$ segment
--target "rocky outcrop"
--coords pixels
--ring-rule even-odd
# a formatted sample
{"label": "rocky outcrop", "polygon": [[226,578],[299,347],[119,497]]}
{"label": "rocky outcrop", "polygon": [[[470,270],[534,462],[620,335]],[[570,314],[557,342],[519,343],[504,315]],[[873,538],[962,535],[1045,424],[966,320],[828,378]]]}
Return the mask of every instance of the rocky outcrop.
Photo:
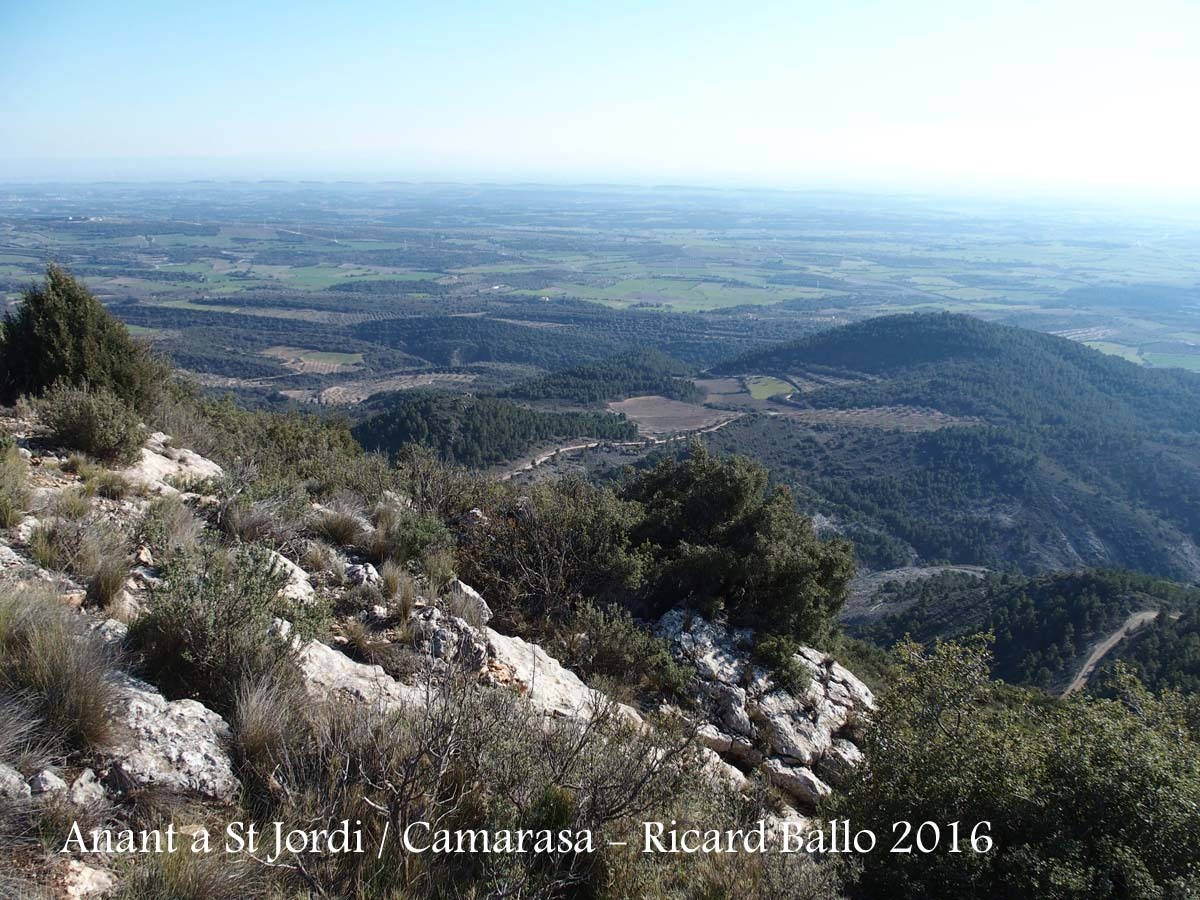
{"label": "rocky outcrop", "polygon": [[365,703],[384,709],[392,709],[402,705],[423,702],[425,695],[424,688],[405,684],[390,676],[379,666],[356,662],[340,651],[313,639],[300,647],[299,662],[308,690],[315,696],[327,699],[339,699]]}
{"label": "rocky outcrop", "polygon": [[305,570],[278,552],[270,550],[272,572],[285,578],[285,582],[280,590],[282,596],[295,602],[307,604],[313,602],[315,595],[315,591]]}
{"label": "rocky outcrop", "polygon": [[766,670],[752,662],[753,633],[748,630],[730,630],[683,610],[673,610],[661,618],[657,630],[667,639],[674,657],[691,665],[696,671],[695,687],[706,719],[697,735],[702,744],[743,771],[758,770],[772,783],[808,808],[814,805],[862,759],[854,740],[858,718],[875,704],[870,688],[825,653],[804,646],[794,660],[811,674],[810,683],[796,694],[779,686]]}
{"label": "rocky outcrop", "polygon": [[199,794],[220,801],[230,801],[240,788],[227,749],[229,728],[218,714],[194,700],[168,701],[151,686],[131,676],[123,676],[119,686],[119,697],[111,709],[115,737],[100,753],[110,765],[106,781],[118,791],[131,785],[156,786],[179,792]]}
{"label": "rocky outcrop", "polygon": [[171,438],[161,432],[155,432],[149,436],[141,451],[138,461],[121,472],[124,477],[153,493],[174,494],[200,482],[223,477],[223,471],[218,464],[190,450],[170,446]]}

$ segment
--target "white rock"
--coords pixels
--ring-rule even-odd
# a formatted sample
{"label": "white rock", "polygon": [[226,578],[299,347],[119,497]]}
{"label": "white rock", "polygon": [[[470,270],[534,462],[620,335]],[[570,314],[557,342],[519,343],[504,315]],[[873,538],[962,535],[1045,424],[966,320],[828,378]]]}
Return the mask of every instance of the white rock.
{"label": "white rock", "polygon": [[31,790],[30,786],[19,772],[10,766],[0,763],[0,798],[12,800],[20,800],[31,796]]}
{"label": "white rock", "polygon": [[447,602],[452,612],[473,625],[479,627],[487,624],[491,619],[493,614],[483,597],[473,588],[460,580],[456,579],[451,582],[447,594]]}
{"label": "white rock", "polygon": [[91,806],[103,802],[106,796],[104,789],[97,779],[94,771],[86,768],[75,780],[71,785],[69,791],[69,796],[72,803],[79,806]]}
{"label": "white rock", "polygon": [[56,793],[62,792],[68,789],[67,783],[55,773],[47,769],[43,769],[29,779],[28,784],[32,795]]}
{"label": "white rock", "polygon": [[345,578],[351,585],[375,584],[380,581],[379,573],[371,563],[347,565],[345,569]]}
{"label": "white rock", "polygon": [[379,666],[356,662],[341,652],[318,641],[310,641],[301,648],[299,661],[308,690],[319,697],[349,699],[374,705],[384,709],[391,709],[403,705],[423,702],[426,696],[424,688],[404,684],[391,677]]}
{"label": "white rock", "polygon": [[223,471],[219,465],[187,449],[177,449],[169,446],[170,438],[160,431],[150,435],[141,451],[139,461],[120,472],[125,478],[138,484],[151,492],[165,494],[177,494],[180,490],[168,482],[187,484],[223,477]]}
{"label": "white rock", "polygon": [[[588,687],[575,673],[565,668],[539,645],[527,642],[517,637],[502,635],[488,627],[483,627],[482,632],[486,639],[490,657],[488,663],[495,683],[506,684],[521,691],[536,708],[549,715],[586,719],[607,702],[604,696]],[[641,722],[641,716],[630,707],[621,704],[617,707],[625,717],[635,722]]]}
{"label": "white rock", "polygon": [[797,799],[811,806],[815,806],[819,801],[831,793],[831,789],[808,768],[801,766],[790,766],[777,759],[768,759],[762,768],[771,782]]}
{"label": "white rock", "polygon": [[283,575],[286,580],[280,592],[285,598],[301,603],[310,603],[315,595],[315,591],[306,572],[299,566],[284,556],[272,550],[270,553],[272,573]]}
{"label": "white rock", "polygon": [[30,541],[34,532],[40,527],[41,521],[37,517],[30,515],[25,515],[17,525],[14,530],[14,534],[15,538],[18,543],[27,545]]}
{"label": "white rock", "polygon": [[110,774],[122,788],[123,782],[164,787],[175,791],[196,793],[222,801],[230,801],[240,788],[226,747],[229,739],[229,727],[218,714],[194,700],[168,701],[151,686],[130,676],[124,676],[120,684],[119,697],[112,707],[116,736],[100,753],[110,762]]}
{"label": "white rock", "polygon": [[77,860],[68,860],[63,868],[63,883],[64,895],[67,900],[79,900],[108,895],[116,885],[115,876],[109,871],[91,866]]}

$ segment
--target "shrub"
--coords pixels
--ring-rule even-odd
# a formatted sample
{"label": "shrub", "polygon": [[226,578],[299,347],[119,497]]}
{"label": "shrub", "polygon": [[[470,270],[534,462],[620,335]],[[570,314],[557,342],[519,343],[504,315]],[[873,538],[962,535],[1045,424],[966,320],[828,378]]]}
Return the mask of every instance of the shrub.
{"label": "shrub", "polygon": [[134,408],[108,389],[87,386],[75,387],[60,382],[47,392],[40,404],[42,419],[57,439],[66,446],[81,450],[97,458],[117,462],[132,462],[143,441],[143,430]]}
{"label": "shrub", "polygon": [[218,515],[218,524],[222,531],[244,543],[264,544],[289,555],[298,550],[303,544],[303,512],[299,507],[298,498],[278,496],[251,500],[243,495],[226,500],[222,505]]}
{"label": "shrub", "polygon": [[358,544],[365,532],[365,521],[361,504],[353,496],[343,492],[325,503],[325,509],[321,511],[313,525],[313,531],[315,535],[337,547],[349,547]]}
{"label": "shrub", "polygon": [[258,864],[231,854],[215,851],[209,854],[191,852],[189,842],[183,839],[175,852],[148,854],[133,867],[111,896],[115,900],[250,900],[267,897],[268,879]]}
{"label": "shrub", "polygon": [[164,495],[151,500],[137,523],[134,533],[136,543],[149,547],[156,563],[161,566],[195,550],[203,531],[203,526],[186,504],[175,495]]}
{"label": "shrub", "polygon": [[588,676],[603,678],[615,689],[622,689],[637,694],[665,695],[675,698],[686,698],[691,677],[689,669],[674,660],[664,639],[656,637],[639,625],[627,610],[615,605],[600,607],[586,602],[563,628],[567,635],[562,644],[564,663]]}
{"label": "shrub", "polygon": [[806,690],[811,681],[811,671],[795,658],[800,645],[793,638],[769,634],[760,638],[754,646],[753,655],[756,661],[768,669],[777,684],[793,694],[799,694]]}
{"label": "shrub", "polygon": [[384,597],[389,600],[395,599],[406,589],[411,592],[415,592],[412,576],[401,566],[388,559],[379,569],[380,581],[380,589]]}
{"label": "shrub", "polygon": [[15,312],[7,314],[0,329],[0,400],[10,403],[21,394],[36,396],[58,383],[79,387],[88,384],[146,413],[154,404],[169,376],[169,367],[150,352],[147,346],[132,339],[123,323],[109,313],[87,288],[58,266],[48,267],[43,284],[28,289]]}
{"label": "shrub", "polygon": [[40,525],[30,538],[30,555],[44,568],[66,572],[87,584],[89,601],[105,607],[120,591],[130,569],[126,539],[121,532],[103,520],[90,520],[85,518],[74,521],[60,519],[50,524]]}
{"label": "shrub", "polygon": [[160,688],[172,696],[196,698],[224,714],[233,708],[237,691],[244,678],[271,677],[283,679],[295,678],[294,649],[289,641],[270,632],[273,619],[288,612],[288,604],[278,595],[285,578],[276,572],[270,556],[260,548],[244,547],[231,554],[211,546],[194,555],[179,558],[165,568],[163,586],[152,589],[148,605],[129,630],[132,643],[141,653],[146,668]]}
{"label": "shrub", "polygon": [[4,446],[0,446],[0,528],[8,528],[16,526],[20,521],[29,501],[26,467],[10,438]]}
{"label": "shrub", "polygon": [[102,498],[118,501],[124,499],[135,491],[134,485],[120,473],[104,469],[94,469],[85,480],[85,489]]}
{"label": "shrub", "polygon": [[116,697],[114,654],[97,635],[87,630],[82,620],[71,615],[52,595],[28,590],[11,590],[0,591],[0,690],[21,697],[39,720],[40,736],[70,750],[86,749],[102,743],[111,731],[106,709]]}
{"label": "shrub", "polygon": [[69,488],[61,491],[52,498],[45,511],[51,517],[73,522],[83,519],[90,510],[90,504],[84,491],[77,488]]}
{"label": "shrub", "polygon": [[416,560],[429,550],[451,546],[452,540],[450,533],[440,519],[407,508],[385,507],[386,512],[376,512],[376,524],[366,537],[364,549],[373,562],[379,565],[389,560],[402,565],[411,560]]}

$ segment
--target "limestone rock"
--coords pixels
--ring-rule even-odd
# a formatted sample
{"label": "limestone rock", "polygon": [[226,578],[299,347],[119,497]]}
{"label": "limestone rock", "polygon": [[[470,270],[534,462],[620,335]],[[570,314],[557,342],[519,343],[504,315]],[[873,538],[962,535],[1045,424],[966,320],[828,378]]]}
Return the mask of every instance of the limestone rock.
{"label": "limestone rock", "polygon": [[31,797],[31,790],[30,786],[17,770],[0,762],[0,798],[11,800],[19,800]]}
{"label": "limestone rock", "polygon": [[230,801],[240,787],[226,748],[229,738],[229,727],[218,714],[194,700],[168,701],[151,686],[131,676],[124,676],[119,686],[119,699],[111,706],[117,735],[100,753],[110,764],[109,775],[119,789],[129,784],[159,786],[173,790],[200,794],[221,801]]}
{"label": "limestone rock", "polygon": [[176,484],[185,485],[223,477],[223,471],[219,465],[192,451],[169,446],[170,437],[160,432],[155,432],[149,436],[140,453],[140,459],[133,465],[123,470],[120,474],[151,492],[163,494],[176,494],[180,491]]}
{"label": "limestone rock", "polygon": [[111,872],[89,865],[77,860],[68,860],[63,867],[63,883],[64,897],[68,900],[81,900],[108,895],[116,885],[116,878]]}
{"label": "limestone rock", "polygon": [[316,640],[307,643],[301,648],[299,661],[308,689],[317,696],[328,698],[346,698],[375,705],[385,710],[406,704],[423,702],[425,695],[425,689],[404,684],[391,677],[379,666],[356,662],[341,652]]}
{"label": "limestone rock", "polygon": [[103,802],[106,796],[103,786],[98,780],[94,771],[86,768],[72,783],[69,790],[69,797],[72,803],[78,806],[91,806]]}
{"label": "limestone rock", "polygon": [[793,660],[810,673],[811,681],[802,691],[792,692],[775,683],[770,673],[752,661],[753,631],[726,629],[685,610],[672,610],[662,617],[657,628],[678,660],[692,664],[696,673],[694,686],[706,719],[697,735],[702,745],[741,767],[761,767],[766,776],[803,806],[811,806],[831,789],[823,778],[837,784],[863,757],[854,741],[862,714],[874,708],[874,699],[868,687],[827,654],[809,647],[800,648]]}
{"label": "limestone rock", "polygon": [[492,618],[492,611],[482,596],[473,588],[460,580],[455,579],[450,585],[446,595],[447,604],[451,610],[461,618],[477,627],[481,627],[487,624]]}
{"label": "limestone rock", "polygon": [[373,564],[369,563],[347,565],[345,569],[345,578],[351,584],[356,586],[366,584],[377,584],[380,580],[380,576]]}
{"label": "limestone rock", "polygon": [[299,603],[311,603],[315,596],[315,591],[305,570],[281,554],[272,550],[268,551],[271,559],[272,573],[284,576],[286,580],[280,592],[282,596]]}
{"label": "limestone rock", "polygon": [[48,769],[43,769],[29,779],[28,785],[33,795],[57,793],[67,791],[68,787],[66,782],[56,774]]}

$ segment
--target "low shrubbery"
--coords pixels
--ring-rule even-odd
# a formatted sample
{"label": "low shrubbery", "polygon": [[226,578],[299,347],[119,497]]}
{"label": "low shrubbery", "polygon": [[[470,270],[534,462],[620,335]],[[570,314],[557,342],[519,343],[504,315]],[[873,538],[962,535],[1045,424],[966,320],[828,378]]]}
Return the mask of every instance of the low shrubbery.
{"label": "low shrubbery", "polygon": [[29,502],[26,465],[18,453],[14,443],[8,435],[0,433],[0,528],[10,528],[18,524]]}
{"label": "low shrubbery", "polygon": [[[77,519],[57,514],[50,522],[40,525],[32,534],[29,547],[31,556],[44,568],[65,572],[86,584],[89,602],[103,607],[108,605],[120,591],[129,573],[130,563],[127,540],[123,533],[104,520],[91,517],[85,514]],[[69,492],[63,492],[59,497],[60,505]],[[55,510],[63,508],[57,504]]]}
{"label": "low shrubbery", "polygon": [[157,565],[170,564],[182,556],[192,553],[198,546],[203,530],[203,525],[190,509],[175,495],[165,495],[154,498],[147,505],[134,530],[134,538],[136,542],[149,548]]}
{"label": "low shrubbery", "polygon": [[152,590],[147,608],[130,628],[130,637],[151,677],[168,696],[197,698],[223,714],[233,708],[238,687],[246,676],[268,676],[284,681],[296,678],[293,644],[271,630],[273,619],[290,614],[289,604],[278,594],[284,582],[266,551],[245,546],[232,553],[221,548],[207,546],[194,554],[179,557],[165,568],[163,585]]}
{"label": "low shrubbery", "polygon": [[107,389],[58,383],[46,393],[39,406],[42,421],[49,427],[53,435],[66,446],[83,451],[94,457],[111,462],[132,462],[143,442],[143,429],[138,415],[132,406]]}
{"label": "low shrubbery", "polygon": [[115,697],[115,668],[112,653],[98,636],[86,629],[85,621],[75,617],[51,595],[29,590],[0,590],[0,694],[12,715],[24,709],[36,716],[36,728],[26,726],[25,733],[35,729],[37,739],[62,750],[86,749],[101,743],[111,734],[106,710]]}

